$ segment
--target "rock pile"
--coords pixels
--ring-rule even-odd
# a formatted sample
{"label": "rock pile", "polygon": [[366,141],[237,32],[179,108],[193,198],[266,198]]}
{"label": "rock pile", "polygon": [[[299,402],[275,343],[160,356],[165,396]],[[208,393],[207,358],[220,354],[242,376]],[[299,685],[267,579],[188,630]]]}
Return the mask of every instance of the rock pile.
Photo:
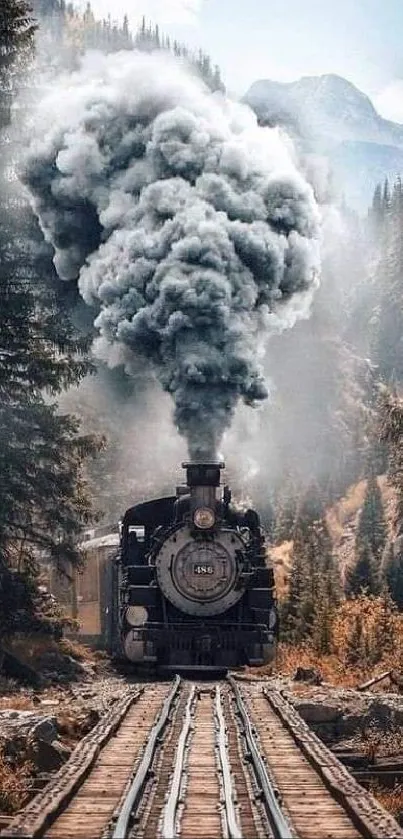
{"label": "rock pile", "polygon": [[402,730],[403,722],[403,696],[396,694],[376,694],[370,691],[364,693],[349,689],[334,688],[327,685],[316,686],[304,685],[302,694],[300,685],[297,690],[289,683],[284,692],[302,717],[323,740],[330,743],[363,735],[371,728],[389,733],[395,730]]}
{"label": "rock pile", "polygon": [[58,740],[58,731],[56,717],[27,710],[0,711],[0,743],[2,744],[4,757],[12,762],[20,759],[22,755],[33,764],[37,773],[50,772],[59,769],[71,753],[70,749]]}

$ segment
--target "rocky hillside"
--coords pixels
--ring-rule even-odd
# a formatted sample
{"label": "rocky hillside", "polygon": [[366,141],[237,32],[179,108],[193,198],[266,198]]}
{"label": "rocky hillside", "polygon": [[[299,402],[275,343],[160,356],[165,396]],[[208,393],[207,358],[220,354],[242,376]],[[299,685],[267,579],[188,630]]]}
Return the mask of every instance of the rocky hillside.
{"label": "rocky hillside", "polygon": [[[342,575],[347,567],[352,564],[354,557],[354,548],[358,521],[364,498],[366,482],[361,481],[351,487],[345,497],[329,510],[327,516],[327,522],[332,539],[334,552],[338,560]],[[385,476],[379,476],[378,481],[381,491],[388,533],[388,542],[395,539],[394,524],[394,516],[396,505],[396,493],[387,481]]]}
{"label": "rocky hillside", "polygon": [[[351,486],[345,496],[327,511],[326,520],[332,542],[333,553],[337,559],[343,580],[346,568],[353,564],[357,526],[365,495],[366,481],[363,480]],[[291,565],[291,557],[293,542],[289,540],[273,548],[271,554],[275,567],[277,586],[280,598],[286,592]],[[387,545],[396,544],[400,537],[395,531],[396,492],[387,481],[386,476],[378,476],[378,482],[381,492],[388,534]]]}

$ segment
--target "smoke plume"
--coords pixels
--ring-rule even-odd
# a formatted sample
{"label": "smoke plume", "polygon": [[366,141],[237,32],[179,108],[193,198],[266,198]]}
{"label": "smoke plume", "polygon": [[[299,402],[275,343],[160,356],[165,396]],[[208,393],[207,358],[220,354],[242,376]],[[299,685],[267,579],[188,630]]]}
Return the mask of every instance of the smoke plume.
{"label": "smoke plume", "polygon": [[318,210],[311,187],[297,170],[291,145],[278,129],[260,128],[251,109],[206,91],[203,85],[166,56],[128,52],[106,56],[94,53],[86,57],[80,71],[59,81],[42,100],[34,119],[34,135],[22,173],[45,235],[55,248],[55,265],[61,279],[77,279],[83,299],[97,310],[95,352],[111,365],[123,363],[129,371],[138,369],[139,357],[152,365],[164,389],[173,396],[177,429],[187,440],[191,457],[215,457],[224,432],[229,426],[239,399],[252,406],[267,398],[267,389],[260,365],[265,335],[292,325],[298,318],[307,316],[318,275]]}

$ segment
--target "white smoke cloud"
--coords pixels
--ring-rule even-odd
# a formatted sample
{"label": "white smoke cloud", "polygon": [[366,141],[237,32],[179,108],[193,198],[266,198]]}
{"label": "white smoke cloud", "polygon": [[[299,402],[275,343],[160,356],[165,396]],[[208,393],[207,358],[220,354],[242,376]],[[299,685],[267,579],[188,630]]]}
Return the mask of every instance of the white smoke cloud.
{"label": "white smoke cloud", "polygon": [[239,400],[253,406],[268,397],[261,366],[265,336],[286,329],[308,314],[313,292],[318,282],[318,241],[319,215],[312,189],[297,168],[290,143],[277,129],[260,128],[251,109],[210,92],[171,57],[127,52],[106,56],[94,53],[85,58],[81,70],[58,81],[39,106],[24,175],[44,233],[55,249],[55,264],[61,279],[77,279],[84,301],[98,309],[95,325],[100,334],[96,350],[109,365],[124,363],[128,371],[137,371],[140,357],[155,370],[161,385],[174,398],[176,426],[188,442],[191,455],[215,456],[225,430],[229,428]]}

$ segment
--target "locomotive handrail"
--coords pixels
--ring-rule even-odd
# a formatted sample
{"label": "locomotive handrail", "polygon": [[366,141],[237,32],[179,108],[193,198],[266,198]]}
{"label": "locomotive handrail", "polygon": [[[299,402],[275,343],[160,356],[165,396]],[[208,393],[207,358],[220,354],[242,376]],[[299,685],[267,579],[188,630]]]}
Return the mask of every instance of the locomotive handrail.
{"label": "locomotive handrail", "polygon": [[112,835],[112,839],[126,839],[128,832],[129,824],[135,808],[143,791],[159,740],[161,734],[168,720],[171,708],[181,683],[180,677],[176,676],[173,686],[163,705],[161,712],[151,731],[149,739],[143,757],[132,782],[122,806]]}
{"label": "locomotive handrail", "polygon": [[269,777],[265,766],[257,747],[256,740],[252,728],[251,722],[238,686],[233,677],[228,677],[236,699],[237,708],[243,723],[245,736],[251,756],[254,770],[263,794],[263,803],[276,839],[290,839],[294,834],[283,813],[277,799],[275,790]]}

